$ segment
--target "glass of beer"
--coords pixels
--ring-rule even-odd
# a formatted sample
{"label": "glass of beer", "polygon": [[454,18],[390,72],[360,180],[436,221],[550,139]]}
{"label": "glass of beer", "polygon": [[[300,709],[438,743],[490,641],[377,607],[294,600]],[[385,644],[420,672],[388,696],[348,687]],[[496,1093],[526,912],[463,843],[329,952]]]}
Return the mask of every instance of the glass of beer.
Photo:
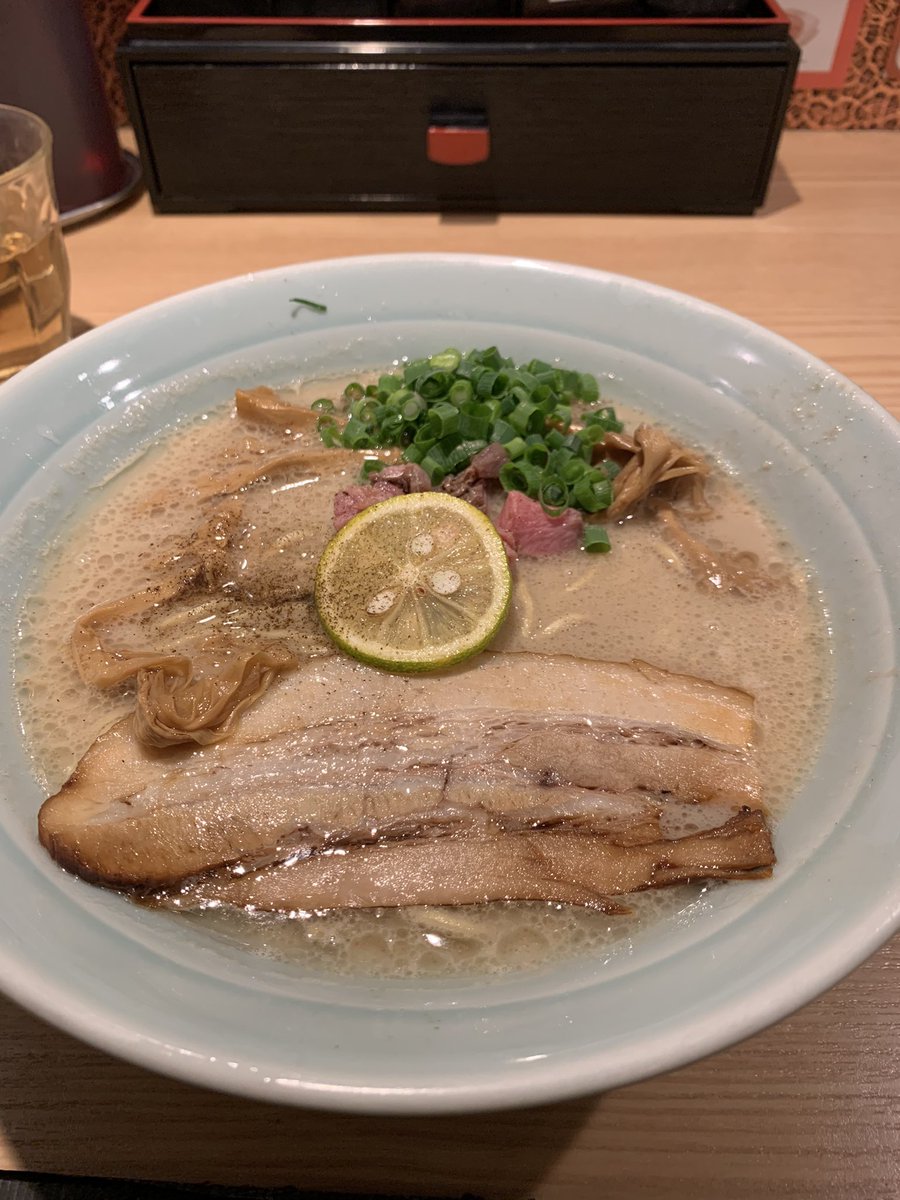
{"label": "glass of beer", "polygon": [[52,174],[50,129],[42,119],[22,109],[0,104],[0,382],[68,340],[70,333],[69,290],[69,267],[60,228]]}

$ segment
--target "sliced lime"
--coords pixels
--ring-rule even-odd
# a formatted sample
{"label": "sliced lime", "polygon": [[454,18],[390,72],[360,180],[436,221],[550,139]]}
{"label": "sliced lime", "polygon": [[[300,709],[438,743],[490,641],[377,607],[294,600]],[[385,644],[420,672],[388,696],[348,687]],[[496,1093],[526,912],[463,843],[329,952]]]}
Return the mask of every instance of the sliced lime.
{"label": "sliced lime", "polygon": [[444,493],[426,492],[395,497],[365,509],[338,531],[325,548],[317,570],[315,596],[319,617],[332,639],[351,656],[368,663],[396,671],[426,671],[454,664],[482,650],[495,635],[506,614],[511,595],[511,577],[504,544],[487,516],[465,501]]}

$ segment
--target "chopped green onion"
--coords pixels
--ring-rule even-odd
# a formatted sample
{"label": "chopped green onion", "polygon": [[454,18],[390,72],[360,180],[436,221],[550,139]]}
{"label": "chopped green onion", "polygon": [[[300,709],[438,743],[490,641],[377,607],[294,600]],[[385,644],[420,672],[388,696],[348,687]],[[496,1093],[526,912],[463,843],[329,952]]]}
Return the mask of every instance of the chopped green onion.
{"label": "chopped green onion", "polygon": [[447,467],[449,472],[453,473],[468,466],[475,454],[484,449],[487,444],[484,440],[472,440],[463,442],[446,451]]}
{"label": "chopped green onion", "polygon": [[491,433],[490,440],[506,445],[518,437],[517,430],[505,420],[501,418],[495,421]]}
{"label": "chopped green onion", "polygon": [[403,381],[408,387],[414,385],[422,375],[426,374],[432,369],[427,358],[410,362],[403,371]]}
{"label": "chopped green onion", "polygon": [[544,418],[538,405],[526,400],[518,404],[510,413],[508,418],[509,422],[519,434],[523,434],[534,431],[535,417],[543,426]]}
{"label": "chopped green onion", "polygon": [[362,464],[361,475],[364,481],[369,479],[372,475],[381,471],[386,464],[380,459],[365,459]]}
{"label": "chopped green onion", "polygon": [[572,494],[579,507],[590,514],[609,507],[612,501],[612,488],[609,480],[598,472],[589,471],[578,480],[574,485]]}
{"label": "chopped green onion", "polygon": [[536,377],[553,373],[554,369],[550,364],[538,359],[533,359],[527,366],[526,370]]}
{"label": "chopped green onion", "polygon": [[294,297],[289,299],[291,303],[304,307],[314,312],[321,313],[325,313],[328,311],[326,305],[307,299]]}
{"label": "chopped green onion", "polygon": [[428,473],[433,485],[437,486],[449,472],[447,459],[440,446],[434,445],[420,462],[421,467]]}
{"label": "chopped green onion", "polygon": [[609,432],[621,432],[624,428],[623,424],[617,417],[615,411],[611,406],[592,409],[585,413],[584,420],[586,425],[597,425]]}
{"label": "chopped green onion", "polygon": [[563,428],[567,433],[572,421],[572,409],[570,404],[559,404],[554,410],[552,417],[553,422],[556,423]]}
{"label": "chopped green onion", "polygon": [[318,418],[316,427],[320,437],[325,446],[329,448],[334,448],[344,444],[342,440],[342,432],[337,422],[333,416],[327,415],[323,415]]}
{"label": "chopped green onion", "polygon": [[457,379],[453,384],[448,392],[447,399],[452,403],[461,406],[472,401],[474,393],[470,380],[466,379]]}
{"label": "chopped green onion", "polygon": [[429,362],[431,367],[439,371],[448,372],[455,372],[459,366],[462,355],[456,349],[449,349],[430,357]]}
{"label": "chopped green onion", "polygon": [[595,403],[599,398],[599,386],[598,381],[595,376],[585,373],[580,373],[578,377],[578,382],[577,393],[583,402],[589,404]]}
{"label": "chopped green onion", "polygon": [[457,407],[445,400],[431,407],[428,416],[429,425],[434,436],[441,438],[459,432],[460,420],[460,413]]}
{"label": "chopped green onion", "polygon": [[490,430],[491,424],[489,415],[486,411],[482,411],[483,406],[473,406],[475,411],[460,410],[459,433],[464,439],[481,439],[486,441]]}
{"label": "chopped green onion", "polygon": [[420,397],[414,394],[410,394],[403,402],[400,408],[400,412],[404,420],[410,422],[414,422],[427,407],[426,402]]}
{"label": "chopped green onion", "polygon": [[499,478],[501,485],[508,491],[522,491],[535,499],[542,484],[543,473],[540,468],[534,466],[522,460],[505,463],[500,471]]}
{"label": "chopped green onion", "polygon": [[590,447],[603,442],[607,434],[607,430],[604,425],[597,423],[591,423],[586,425],[583,429],[578,432],[578,436],[583,445]]}
{"label": "chopped green onion", "polygon": [[364,422],[352,416],[344,426],[342,433],[342,440],[344,445],[352,449],[370,449],[375,448],[375,442]]}
{"label": "chopped green onion", "polygon": [[389,412],[383,419],[380,424],[379,435],[381,441],[390,443],[395,442],[401,434],[406,423],[402,414],[395,412]]}
{"label": "chopped green onion", "polygon": [[442,399],[447,396],[454,381],[451,373],[446,371],[431,370],[418,378],[416,382],[416,392],[427,401]]}
{"label": "chopped green onion", "polygon": [[499,353],[496,347],[491,347],[478,353],[478,358],[481,363],[491,369],[498,370],[502,367],[512,365],[510,360],[504,359]]}
{"label": "chopped green onion", "polygon": [[531,399],[531,391],[519,382],[509,389],[508,396],[504,398],[507,402],[506,407],[507,411],[511,411],[515,404],[522,402],[529,402]]}
{"label": "chopped green onion", "polygon": [[583,549],[589,553],[605,553],[610,551],[611,545],[607,531],[604,527],[597,525],[587,525],[584,530]]}
{"label": "chopped green onion", "polygon": [[416,423],[414,436],[413,440],[420,445],[426,442],[432,443],[437,440],[436,436],[433,431],[431,423],[427,418],[428,415],[426,410],[425,418]]}
{"label": "chopped green onion", "polygon": [[494,395],[493,389],[497,376],[497,372],[492,370],[483,370],[477,377],[475,384],[475,388],[476,394],[480,397],[488,398]]}
{"label": "chopped green onion", "polygon": [[393,393],[399,390],[403,387],[403,382],[397,375],[391,374],[384,374],[379,377],[378,386],[379,391],[389,393]]}
{"label": "chopped green onion", "polygon": [[[613,491],[611,482],[619,468],[610,459],[591,464],[607,432],[623,428],[612,407],[599,404],[599,387],[594,376],[535,359],[521,366],[492,347],[463,353],[451,347],[431,356],[412,360],[365,386],[355,381],[346,386],[340,406],[324,397],[312,406],[320,415],[317,427],[325,444],[365,451],[385,446],[401,447],[404,461],[420,463],[436,486],[449,474],[465,469],[480,450],[493,441],[503,445],[509,457],[500,472],[499,483],[507,491],[519,490],[539,501],[549,515],[558,515],[570,506],[594,514],[609,506]],[[585,536],[585,548],[593,551],[609,547],[605,530],[592,528]],[[381,469],[381,460],[369,459],[362,467],[365,478]],[[347,411],[349,417],[343,427],[332,415],[338,406]]]}
{"label": "chopped green onion", "polygon": [[516,437],[505,443],[504,446],[510,459],[517,459],[527,450],[527,446],[525,442],[522,438]]}
{"label": "chopped green onion", "polygon": [[569,490],[565,482],[558,477],[550,476],[544,476],[538,492],[537,498],[545,512],[552,517],[560,516],[569,506]]}
{"label": "chopped green onion", "polygon": [[511,390],[511,382],[510,377],[505,371],[499,371],[496,375],[491,386],[491,396],[497,398],[501,397]]}
{"label": "chopped green onion", "polygon": [[545,443],[526,444],[524,452],[524,458],[533,465],[540,467],[546,467],[550,457],[551,450]]}
{"label": "chopped green onion", "polygon": [[366,425],[379,424],[384,408],[382,403],[367,397],[352,402],[350,410],[351,416]]}

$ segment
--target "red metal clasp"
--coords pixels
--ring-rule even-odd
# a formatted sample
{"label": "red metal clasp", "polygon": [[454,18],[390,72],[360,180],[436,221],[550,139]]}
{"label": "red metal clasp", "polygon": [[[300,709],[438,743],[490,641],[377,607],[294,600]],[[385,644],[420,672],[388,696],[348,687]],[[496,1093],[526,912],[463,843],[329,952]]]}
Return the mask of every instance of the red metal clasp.
{"label": "red metal clasp", "polygon": [[427,130],[427,157],[432,162],[449,166],[458,166],[471,165],[486,161],[490,154],[490,132],[488,127],[473,127],[431,124]]}

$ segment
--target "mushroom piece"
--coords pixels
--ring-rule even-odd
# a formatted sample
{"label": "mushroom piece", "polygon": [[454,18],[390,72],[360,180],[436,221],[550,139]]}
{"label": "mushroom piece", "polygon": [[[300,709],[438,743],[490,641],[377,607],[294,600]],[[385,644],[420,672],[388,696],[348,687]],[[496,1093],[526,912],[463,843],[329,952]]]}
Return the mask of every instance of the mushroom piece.
{"label": "mushroom piece", "polygon": [[642,424],[637,427],[633,437],[616,433],[607,433],[601,445],[606,456],[623,465],[613,480],[613,501],[605,515],[612,520],[617,520],[631,513],[663,484],[672,484],[666,491],[673,498],[685,498],[689,506],[697,513],[709,513],[709,507],[705,494],[705,484],[710,472],[709,464],[700,454],[681,445],[656,425]]}

